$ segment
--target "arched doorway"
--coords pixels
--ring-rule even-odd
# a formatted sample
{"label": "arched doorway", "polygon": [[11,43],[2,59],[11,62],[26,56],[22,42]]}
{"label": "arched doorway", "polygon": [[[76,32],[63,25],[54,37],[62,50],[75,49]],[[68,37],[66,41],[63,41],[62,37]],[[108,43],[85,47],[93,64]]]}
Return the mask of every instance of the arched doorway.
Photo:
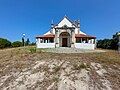
{"label": "arched doorway", "polygon": [[59,41],[60,39],[59,43],[60,41],[60,47],[70,47],[71,46],[70,43],[70,34],[67,32],[62,32],[59,37],[60,37]]}

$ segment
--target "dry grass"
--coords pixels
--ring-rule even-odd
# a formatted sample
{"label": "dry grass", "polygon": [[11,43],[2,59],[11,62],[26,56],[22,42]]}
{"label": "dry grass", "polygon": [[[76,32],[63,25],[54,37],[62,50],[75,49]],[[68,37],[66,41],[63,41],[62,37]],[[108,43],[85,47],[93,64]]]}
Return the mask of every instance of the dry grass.
{"label": "dry grass", "polygon": [[[8,49],[0,50],[0,66],[5,66],[7,64],[12,63],[12,61],[20,62],[24,61],[23,62],[27,61],[26,62],[29,60],[29,62],[33,62],[35,60],[46,59],[44,60],[50,59],[67,60],[71,62],[71,63],[75,63],[76,65],[76,62],[87,62],[87,63],[95,61],[93,62],[96,62],[101,63],[107,65],[120,65],[120,54],[117,53],[119,52],[112,50],[107,50],[107,52],[97,53],[90,53],[74,54],[65,54],[49,53],[44,53],[46,52],[42,53],[39,49],[39,53],[38,51],[37,53],[35,47],[28,47],[24,48],[16,48]],[[20,66],[22,65],[18,65],[16,66]]]}
{"label": "dry grass", "polygon": [[[117,53],[119,52],[112,50],[105,50],[108,52],[96,53],[89,53],[69,54],[65,54],[49,53],[41,52],[41,50],[37,51],[36,51],[35,47],[27,47],[25,48],[16,48],[0,50],[0,77],[1,77],[10,73],[11,72],[15,72],[19,71],[21,72],[25,70],[27,68],[31,69],[33,65],[34,65],[36,61],[40,61],[40,60],[44,61],[57,60],[62,61],[62,60],[70,62],[71,66],[72,64],[74,68],[73,70],[78,70],[85,69],[90,67],[90,63],[93,62],[102,64],[105,68],[107,70],[108,68],[108,76],[106,76],[110,81],[116,85],[116,88],[120,83],[120,76],[119,78],[120,72],[120,54]],[[58,64],[57,66],[53,68],[54,72],[57,72],[51,74],[57,74],[62,68],[61,67],[62,63],[60,66]],[[52,80],[56,82],[58,82],[58,77],[56,77],[54,76]],[[47,71],[48,68],[45,68],[41,69]],[[39,67],[38,70],[39,71],[42,67]],[[113,68],[112,69],[110,72],[109,68]],[[37,68],[36,71],[32,71],[35,72],[37,72]],[[86,64],[86,65],[84,64],[85,62]],[[94,74],[93,76],[95,77]],[[48,82],[47,80],[46,82]],[[48,75],[49,77],[49,74]]]}
{"label": "dry grass", "polygon": [[[40,50],[40,52],[36,52],[36,51],[35,47],[28,47],[24,48],[16,48],[8,49],[0,50],[0,67],[6,66],[6,64],[13,63],[13,61],[15,61],[14,64],[15,63],[17,67],[16,68],[20,67],[21,69],[21,66],[23,67],[24,65],[18,65],[21,64],[18,62],[27,63],[27,61],[32,62],[34,62],[36,60],[43,60],[52,59],[50,60],[54,59],[63,60],[63,59],[69,61],[74,64],[75,63],[76,65],[76,62],[87,62],[89,64],[90,62],[94,62],[101,63],[107,65],[120,65],[120,54],[117,53],[119,52],[112,50],[107,50],[107,52],[99,53],[90,53],[74,54],[65,54],[49,53],[44,53],[46,52],[42,53]],[[81,69],[81,64],[80,67]]]}

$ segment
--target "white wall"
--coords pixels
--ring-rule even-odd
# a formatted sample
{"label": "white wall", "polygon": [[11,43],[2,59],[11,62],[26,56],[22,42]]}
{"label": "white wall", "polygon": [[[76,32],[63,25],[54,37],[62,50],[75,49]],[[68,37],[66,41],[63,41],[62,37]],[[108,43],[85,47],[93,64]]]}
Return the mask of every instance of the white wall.
{"label": "white wall", "polygon": [[75,48],[86,49],[90,49],[94,50],[95,48],[95,44],[83,43],[75,43]]}
{"label": "white wall", "polygon": [[55,43],[36,43],[36,48],[55,48]]}
{"label": "white wall", "polygon": [[63,27],[61,26],[67,25],[68,27],[72,27],[72,23],[66,18],[64,18],[58,25],[58,27]]}

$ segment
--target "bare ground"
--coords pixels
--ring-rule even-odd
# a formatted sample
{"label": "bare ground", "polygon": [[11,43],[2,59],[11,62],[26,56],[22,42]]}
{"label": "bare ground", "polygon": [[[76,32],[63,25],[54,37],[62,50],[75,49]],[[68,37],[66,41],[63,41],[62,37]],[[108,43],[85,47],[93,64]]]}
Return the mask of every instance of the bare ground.
{"label": "bare ground", "polygon": [[32,52],[32,54],[28,47],[27,49],[21,48],[17,48],[13,49],[8,49],[0,50],[0,90],[119,90],[120,88],[120,56],[116,51],[110,50],[105,51],[107,52],[95,53],[74,53],[68,54],[58,53],[38,52]]}

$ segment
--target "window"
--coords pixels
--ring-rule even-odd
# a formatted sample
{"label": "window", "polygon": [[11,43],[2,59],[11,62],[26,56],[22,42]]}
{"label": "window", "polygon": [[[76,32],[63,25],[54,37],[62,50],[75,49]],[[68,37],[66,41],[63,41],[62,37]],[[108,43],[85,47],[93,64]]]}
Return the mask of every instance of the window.
{"label": "window", "polygon": [[88,38],[86,38],[86,43],[88,43]]}
{"label": "window", "polygon": [[76,38],[76,43],[81,43],[81,38]]}
{"label": "window", "polygon": [[54,42],[54,38],[49,38],[49,42],[52,43]]}
{"label": "window", "polygon": [[86,39],[84,38],[82,38],[82,43],[85,43],[86,41]]}

